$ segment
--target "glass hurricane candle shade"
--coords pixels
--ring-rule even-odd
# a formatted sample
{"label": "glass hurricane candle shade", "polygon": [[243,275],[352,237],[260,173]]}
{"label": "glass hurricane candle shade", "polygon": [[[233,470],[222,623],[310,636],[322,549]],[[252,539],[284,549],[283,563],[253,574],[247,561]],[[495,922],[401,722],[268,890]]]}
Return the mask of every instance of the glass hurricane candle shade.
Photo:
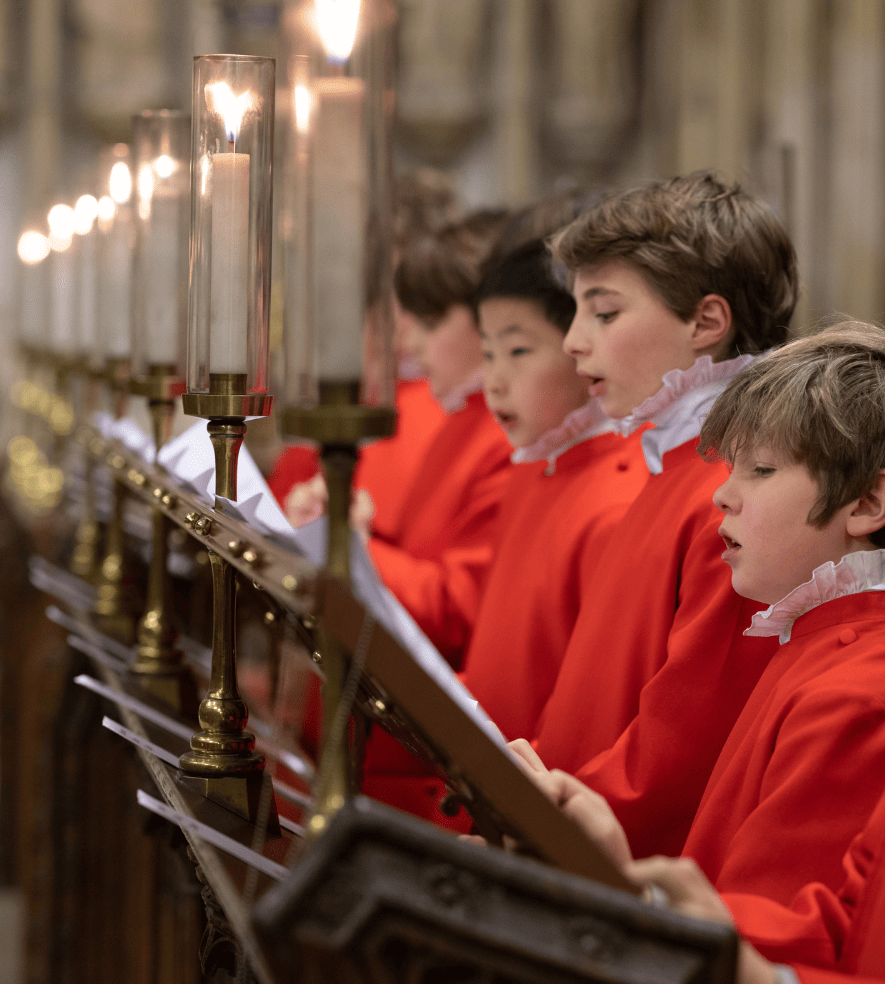
{"label": "glass hurricane candle shade", "polygon": [[134,225],[132,207],[132,177],[130,147],[125,144],[116,144],[103,150],[99,156],[100,179],[100,194],[98,208],[97,291],[98,339],[99,361],[125,359],[131,356],[131,293],[134,241]]}
{"label": "glass hurricane candle shade", "polygon": [[265,393],[268,388],[268,340],[271,279],[272,181],[275,64],[273,59],[238,55],[207,55],[194,59],[192,143],[192,208],[190,290],[188,328],[187,383],[189,393]]}
{"label": "glass hurricane candle shade", "polygon": [[188,294],[188,240],[190,224],[190,151],[191,129],[190,116],[173,110],[144,111],[133,119],[135,249],[134,253],[132,367],[134,376],[144,376],[153,368],[162,367],[169,376],[184,375]]}
{"label": "glass hurricane candle shade", "polygon": [[341,391],[359,384],[361,402],[372,404],[393,403],[391,132],[393,104],[392,56],[393,8],[386,0],[357,0],[325,6],[325,0],[306,0],[292,8],[285,21],[289,50],[286,106],[287,147],[280,229],[283,251],[285,369],[281,387],[287,406],[310,406],[318,402],[321,383]]}

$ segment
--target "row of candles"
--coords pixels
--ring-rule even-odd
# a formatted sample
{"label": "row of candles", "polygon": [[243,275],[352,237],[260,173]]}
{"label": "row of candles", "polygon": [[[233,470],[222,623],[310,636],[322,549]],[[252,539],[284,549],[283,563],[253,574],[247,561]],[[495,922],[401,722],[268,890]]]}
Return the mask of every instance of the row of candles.
{"label": "row of candles", "polygon": [[[208,55],[194,58],[192,118],[171,110],[147,111],[134,117],[132,145],[109,146],[99,155],[99,195],[84,194],[72,204],[57,204],[48,213],[48,229],[28,228],[17,244],[22,264],[21,339],[30,347],[102,367],[110,360],[130,359],[135,377],[162,366],[168,375],[186,375],[188,393],[211,393],[214,377],[226,377],[225,392],[268,393],[275,110],[274,60],[240,55]],[[282,191],[278,228],[283,249],[284,361],[275,367],[284,403],[303,406],[316,402],[321,381],[352,382],[362,378],[364,351],[384,352],[373,366],[372,379],[383,378],[390,367],[389,264],[377,260],[389,256],[391,91],[386,64],[393,13],[388,0],[306,0],[287,24],[291,28],[287,97],[283,106]],[[369,401],[390,402],[393,380],[362,388]],[[374,337],[369,347],[362,336],[370,329]]]}

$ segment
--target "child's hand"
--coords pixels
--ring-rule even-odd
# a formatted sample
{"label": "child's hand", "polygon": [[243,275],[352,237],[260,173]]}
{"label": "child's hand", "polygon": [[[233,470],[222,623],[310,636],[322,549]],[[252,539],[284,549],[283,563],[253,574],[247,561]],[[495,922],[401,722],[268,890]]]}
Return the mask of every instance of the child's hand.
{"label": "child's hand", "polygon": [[285,501],[285,513],[292,526],[296,528],[303,526],[320,517],[326,510],[328,499],[328,492],[323,474],[319,473],[311,479],[303,483],[295,485]]}
{"label": "child's hand", "polygon": [[528,742],[523,739],[517,739],[508,746],[518,756],[525,771],[534,784],[566,814],[571,817],[621,870],[633,861],[624,831],[604,797],[590,789],[574,777],[559,770],[548,771],[540,758]]}
{"label": "child's hand", "polygon": [[375,509],[369,492],[364,489],[359,489],[354,492],[351,504],[349,520],[351,526],[359,535],[364,545],[368,543],[371,533],[371,524],[375,514]]}
{"label": "child's hand", "polygon": [[[680,914],[725,924],[734,925],[730,912],[714,888],[694,861],[688,858],[670,858],[658,856],[628,863],[623,871],[631,880],[644,887],[654,885],[665,893],[671,907]],[[774,967],[746,942],[742,941],[740,951],[737,984],[776,984],[777,978]]]}

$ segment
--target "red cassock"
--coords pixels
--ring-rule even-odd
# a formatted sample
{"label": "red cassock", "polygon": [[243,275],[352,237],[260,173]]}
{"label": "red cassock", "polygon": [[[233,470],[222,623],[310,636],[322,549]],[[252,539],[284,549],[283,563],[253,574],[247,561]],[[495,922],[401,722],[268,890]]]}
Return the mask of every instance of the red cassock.
{"label": "red cassock", "polygon": [[477,616],[482,589],[491,561],[500,505],[510,469],[510,446],[485,404],[481,391],[468,396],[464,408],[448,415],[435,434],[405,496],[400,513],[389,534],[379,529],[370,539],[369,550],[383,580],[446,659],[458,667]]}
{"label": "red cassock", "polygon": [[[374,528],[388,533],[396,521],[409,485],[439,427],[446,416],[434,398],[425,379],[399,380],[396,385],[397,429],[393,437],[377,441],[361,449],[353,487],[367,489],[375,506]],[[286,449],[279,457],[268,480],[272,492],[282,506],[294,486],[312,478],[320,468],[317,451],[312,447],[296,445]]]}
{"label": "red cassock", "polygon": [[772,640],[749,639],[741,636],[759,605],[740,598],[731,587],[730,570],[721,559],[724,544],[717,531],[723,515],[712,505],[712,492],[726,479],[725,465],[704,463],[697,454],[695,438],[663,454],[663,472],[651,476],[593,562],[585,583],[583,605],[553,691],[541,716],[534,744],[545,765],[572,773],[607,798],[626,831],[635,857],[679,853],[719,751],[776,646]]}
{"label": "red cassock", "polygon": [[797,965],[800,979],[807,984],[836,984],[846,978],[821,968],[831,968],[850,973],[885,979],[885,799],[883,795],[863,831],[854,838],[842,862],[844,870],[841,887],[836,891],[819,882],[804,885],[787,907],[763,897],[744,894],[729,894],[725,898],[742,934],[771,961]]}
{"label": "red cassock", "polygon": [[464,683],[509,740],[532,735],[538,717],[552,689],[578,615],[582,596],[581,561],[584,549],[595,550],[601,538],[614,526],[648,478],[638,433],[626,438],[609,432],[587,439],[556,458],[554,473],[548,474],[547,460],[514,466],[502,507],[500,537],[462,674]]}
{"label": "red cassock", "polygon": [[856,833],[863,829],[885,786],[885,592],[870,591],[829,600],[799,617],[793,625],[791,638],[779,648],[738,720],[716,764],[682,852],[696,860],[720,893],[753,893],[787,905],[802,886],[817,880],[835,891],[843,880],[842,858]]}
{"label": "red cassock", "polygon": [[[638,434],[625,438],[609,433],[589,438],[555,458],[555,470],[548,474],[547,460],[514,465],[502,501],[499,540],[461,678],[508,738],[529,734],[556,676],[581,599],[580,566],[584,545],[606,534],[641,488],[647,475]],[[466,831],[471,823],[464,813],[454,819],[442,816],[438,802],[445,792],[444,784],[430,775],[423,765],[387,736],[373,731],[365,761],[363,792],[445,827]]]}

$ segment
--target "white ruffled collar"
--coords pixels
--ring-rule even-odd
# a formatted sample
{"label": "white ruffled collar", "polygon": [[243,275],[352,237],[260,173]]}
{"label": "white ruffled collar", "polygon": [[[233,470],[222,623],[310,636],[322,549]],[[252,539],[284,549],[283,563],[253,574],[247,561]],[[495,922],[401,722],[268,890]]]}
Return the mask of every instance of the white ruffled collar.
{"label": "white ruffled collar", "polygon": [[568,414],[560,425],[545,432],[532,444],[526,447],[516,449],[511,456],[512,463],[528,463],[544,460],[548,460],[548,468],[545,474],[554,474],[556,459],[576,445],[597,435],[616,430],[616,422],[606,415],[602,410],[597,399],[593,399],[586,404]]}
{"label": "white ruffled collar", "polygon": [[824,603],[839,598],[863,592],[885,590],[885,549],[855,551],[847,555],[837,564],[829,561],[814,570],[811,579],[796,588],[781,601],[754,615],[750,627],[743,632],[748,636],[778,636],[781,644],[789,641],[794,622],[802,615]]}
{"label": "white ruffled collar", "polygon": [[481,366],[468,380],[456,387],[443,397],[436,400],[447,415],[451,415],[465,408],[468,397],[483,389],[483,370]]}
{"label": "white ruffled collar", "polygon": [[659,474],[663,469],[662,459],[664,454],[700,434],[702,424],[712,405],[733,377],[759,356],[743,355],[736,358],[714,363],[710,356],[706,355],[698,358],[688,370],[674,369],[663,375],[661,389],[645,400],[626,417],[617,422],[620,433],[626,437],[648,421],[656,425],[641,436],[642,447],[648,468],[652,474]]}

